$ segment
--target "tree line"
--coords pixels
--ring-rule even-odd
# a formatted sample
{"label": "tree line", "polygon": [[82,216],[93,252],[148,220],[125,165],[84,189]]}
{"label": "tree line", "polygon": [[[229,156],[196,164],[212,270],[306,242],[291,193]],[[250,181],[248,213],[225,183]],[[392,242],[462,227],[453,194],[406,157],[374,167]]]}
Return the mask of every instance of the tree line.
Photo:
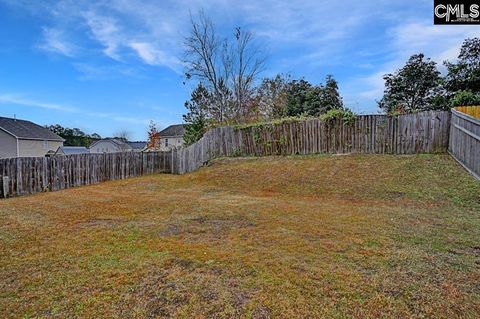
{"label": "tree line", "polygon": [[378,102],[378,106],[384,111],[389,114],[409,113],[413,112],[438,109],[448,109],[457,106],[480,105],[480,38],[474,38],[463,41],[457,61],[453,62],[445,61],[446,73],[443,77],[437,67],[437,63],[421,53],[412,55],[403,67],[392,74],[384,75],[385,87],[383,98]]}
{"label": "tree line", "polygon": [[78,128],[70,128],[64,127],[58,124],[53,125],[48,125],[44,127],[48,129],[61,137],[65,139],[64,146],[81,146],[88,147],[95,141],[101,139],[100,135],[96,133],[91,134],[87,134]]}

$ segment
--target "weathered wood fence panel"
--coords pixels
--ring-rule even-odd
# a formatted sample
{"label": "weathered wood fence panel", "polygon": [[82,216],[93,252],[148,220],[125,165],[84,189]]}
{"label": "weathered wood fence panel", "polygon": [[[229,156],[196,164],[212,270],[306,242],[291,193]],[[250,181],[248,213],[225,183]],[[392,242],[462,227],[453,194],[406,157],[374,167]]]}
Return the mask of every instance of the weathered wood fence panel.
{"label": "weathered wood fence panel", "polygon": [[82,154],[52,157],[12,158],[0,159],[0,184],[0,197],[10,197],[46,191],[54,191],[78,186],[94,184],[110,180],[124,179],[131,177],[157,173],[173,173],[173,164],[172,152],[152,152],[142,153],[131,152],[127,153],[89,154]]}
{"label": "weathered wood fence panel", "polygon": [[373,115],[359,116],[351,123],[345,123],[341,119],[326,123],[318,119],[311,119],[304,121],[295,121],[272,125],[253,126],[244,128],[223,127],[211,129],[196,143],[186,148],[178,150],[176,156],[178,162],[174,172],[181,174],[195,170],[212,158],[226,156],[256,156],[325,153],[355,153],[404,154],[446,152],[448,147],[450,119],[450,111],[430,111],[393,117],[385,115]]}
{"label": "weathered wood fence panel", "polygon": [[[50,191],[155,173],[165,173],[182,174],[196,170],[210,160],[218,157],[284,155],[322,153],[355,153],[402,154],[446,152],[449,144],[450,121],[451,113],[447,111],[431,111],[394,117],[383,115],[358,116],[351,124],[339,120],[324,122],[318,119],[287,122],[242,128],[222,127],[211,129],[196,143],[185,148],[168,152],[91,154],[72,155],[47,158],[22,158],[0,159],[0,197],[15,196],[45,191]],[[478,168],[478,145],[476,151],[477,157],[465,159],[466,164]],[[467,148],[472,147],[471,140],[460,143],[469,143]]]}
{"label": "weathered wood fence panel", "polygon": [[473,175],[478,179],[480,179],[480,120],[452,109],[452,117],[450,131],[450,138],[449,153]]}

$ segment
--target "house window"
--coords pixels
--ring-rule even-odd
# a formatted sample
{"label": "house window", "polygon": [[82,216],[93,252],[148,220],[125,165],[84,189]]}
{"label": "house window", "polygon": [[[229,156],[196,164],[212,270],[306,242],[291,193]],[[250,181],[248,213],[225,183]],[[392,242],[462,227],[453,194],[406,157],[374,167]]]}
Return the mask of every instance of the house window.
{"label": "house window", "polygon": [[44,149],[48,149],[48,141],[46,140],[44,140]]}
{"label": "house window", "polygon": [[165,139],[165,147],[168,147],[168,139]]}

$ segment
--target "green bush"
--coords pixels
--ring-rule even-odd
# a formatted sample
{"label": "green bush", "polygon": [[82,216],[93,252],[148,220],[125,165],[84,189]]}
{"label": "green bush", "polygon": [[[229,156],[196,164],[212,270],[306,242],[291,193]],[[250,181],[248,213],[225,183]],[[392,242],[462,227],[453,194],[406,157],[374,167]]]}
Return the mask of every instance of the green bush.
{"label": "green bush", "polygon": [[470,91],[458,91],[455,95],[451,102],[452,106],[452,107],[461,106],[469,106],[480,105],[480,95],[474,93]]}
{"label": "green bush", "polygon": [[357,116],[356,114],[349,109],[332,109],[320,116],[320,119],[326,122],[331,122],[335,120],[342,120],[345,124],[350,124],[354,122]]}
{"label": "green bush", "polygon": [[268,121],[263,121],[246,123],[234,125],[234,128],[239,129],[243,129],[253,127],[257,128],[261,128],[268,127],[285,123],[302,122],[309,119],[313,119],[315,117],[304,115],[300,115],[302,116],[282,117],[284,118],[275,119]]}

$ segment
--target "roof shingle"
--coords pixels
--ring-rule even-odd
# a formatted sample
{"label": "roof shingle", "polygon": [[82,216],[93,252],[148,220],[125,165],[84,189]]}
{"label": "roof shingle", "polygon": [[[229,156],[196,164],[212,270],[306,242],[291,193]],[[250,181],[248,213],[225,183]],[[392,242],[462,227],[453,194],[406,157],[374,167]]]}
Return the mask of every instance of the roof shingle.
{"label": "roof shingle", "polygon": [[64,139],[59,136],[46,128],[36,124],[29,121],[9,118],[0,117],[0,128],[18,138],[23,139],[35,139],[55,141],[64,141]]}
{"label": "roof shingle", "polygon": [[88,148],[84,147],[66,146],[60,146],[56,152],[57,153],[66,155],[81,154],[86,154],[90,153],[90,150]]}
{"label": "roof shingle", "polygon": [[183,136],[185,133],[185,124],[177,124],[175,125],[171,125],[164,129],[165,130],[160,131],[160,135],[161,137],[166,136]]}
{"label": "roof shingle", "polygon": [[139,141],[128,141],[127,144],[131,146],[134,150],[141,150],[145,148],[147,144],[147,142]]}

